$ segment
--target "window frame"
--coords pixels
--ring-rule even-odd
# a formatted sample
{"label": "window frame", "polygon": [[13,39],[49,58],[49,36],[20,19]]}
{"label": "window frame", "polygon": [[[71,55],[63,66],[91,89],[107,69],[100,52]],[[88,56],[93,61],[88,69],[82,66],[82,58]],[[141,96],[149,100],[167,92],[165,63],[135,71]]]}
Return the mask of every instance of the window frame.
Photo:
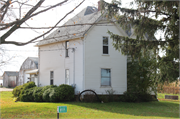
{"label": "window frame", "polygon": [[[112,69],[110,68],[101,68],[100,71],[100,87],[111,87],[112,83],[111,85],[112,73]],[[110,85],[102,85],[102,69],[109,69],[110,71],[109,84]]]}
{"label": "window frame", "polygon": [[[65,69],[65,84],[70,85],[70,71],[69,69]],[[69,71],[69,82],[67,83],[66,84],[66,80],[67,76],[66,78],[67,74],[66,76],[67,70]]]}
{"label": "window frame", "polygon": [[[103,36],[102,37],[102,55],[109,55],[109,36]],[[108,38],[108,45],[104,45],[103,41],[104,39],[104,37]],[[107,46],[108,48],[108,53],[106,54],[104,54],[103,49],[104,51],[104,46]]]}
{"label": "window frame", "polygon": [[[65,57],[69,57],[69,53],[68,51],[69,45],[68,47],[69,43],[69,41],[65,41]],[[68,43],[68,44],[67,44],[67,43]]]}
{"label": "window frame", "polygon": [[[54,75],[54,71],[50,71],[50,81],[50,85],[54,85]],[[52,72],[53,74],[51,75]]]}

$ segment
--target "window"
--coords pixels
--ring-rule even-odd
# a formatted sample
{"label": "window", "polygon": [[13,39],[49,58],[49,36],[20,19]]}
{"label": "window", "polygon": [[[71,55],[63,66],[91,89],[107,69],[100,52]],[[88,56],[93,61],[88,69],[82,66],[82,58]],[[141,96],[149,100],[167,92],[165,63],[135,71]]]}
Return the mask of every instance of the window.
{"label": "window", "polygon": [[50,85],[53,85],[54,75],[54,71],[50,71]]}
{"label": "window", "polygon": [[66,41],[65,44],[65,56],[68,57],[69,57],[68,51],[69,45],[69,41]]}
{"label": "window", "polygon": [[108,45],[108,37],[103,37],[103,54],[109,54],[109,53],[108,50],[109,52]]}
{"label": "window", "polygon": [[68,84],[69,86],[69,69],[66,69],[65,72],[65,84]]}
{"label": "window", "polygon": [[111,86],[111,69],[101,69],[101,86]]}

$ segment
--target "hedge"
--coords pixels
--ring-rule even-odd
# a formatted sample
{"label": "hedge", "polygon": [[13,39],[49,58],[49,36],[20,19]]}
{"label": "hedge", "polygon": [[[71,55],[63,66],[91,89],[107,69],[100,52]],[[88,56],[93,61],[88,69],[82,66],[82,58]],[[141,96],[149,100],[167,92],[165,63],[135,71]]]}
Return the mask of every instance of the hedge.
{"label": "hedge", "polygon": [[66,101],[70,101],[74,99],[74,88],[71,86],[65,84],[59,85],[61,86],[52,85],[41,87],[36,87],[35,83],[34,82],[30,82],[23,85],[17,86],[14,88],[13,92],[12,92],[14,96],[19,98],[21,101],[28,102],[33,102],[31,101],[38,102],[55,102]]}

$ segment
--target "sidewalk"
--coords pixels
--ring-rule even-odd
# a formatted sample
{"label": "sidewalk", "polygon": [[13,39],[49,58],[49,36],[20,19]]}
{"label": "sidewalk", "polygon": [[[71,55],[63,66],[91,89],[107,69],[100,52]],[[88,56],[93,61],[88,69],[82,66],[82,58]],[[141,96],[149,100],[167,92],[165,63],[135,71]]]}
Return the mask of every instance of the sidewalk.
{"label": "sidewalk", "polygon": [[13,91],[13,89],[7,88],[0,88],[0,92],[5,91]]}

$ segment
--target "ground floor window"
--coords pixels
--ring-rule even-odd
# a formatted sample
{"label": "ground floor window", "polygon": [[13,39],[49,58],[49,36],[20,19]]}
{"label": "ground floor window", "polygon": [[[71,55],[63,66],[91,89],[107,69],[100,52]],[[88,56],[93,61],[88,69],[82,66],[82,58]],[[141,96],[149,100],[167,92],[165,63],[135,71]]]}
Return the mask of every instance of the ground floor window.
{"label": "ground floor window", "polygon": [[69,69],[66,69],[65,72],[65,84],[68,84],[69,86]]}
{"label": "ground floor window", "polygon": [[101,69],[101,86],[111,86],[111,69]]}
{"label": "ground floor window", "polygon": [[50,85],[53,85],[54,75],[54,71],[50,71]]}

